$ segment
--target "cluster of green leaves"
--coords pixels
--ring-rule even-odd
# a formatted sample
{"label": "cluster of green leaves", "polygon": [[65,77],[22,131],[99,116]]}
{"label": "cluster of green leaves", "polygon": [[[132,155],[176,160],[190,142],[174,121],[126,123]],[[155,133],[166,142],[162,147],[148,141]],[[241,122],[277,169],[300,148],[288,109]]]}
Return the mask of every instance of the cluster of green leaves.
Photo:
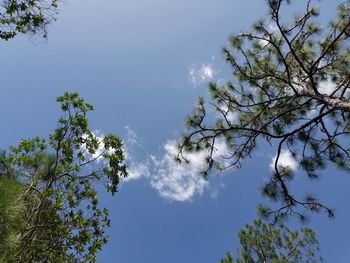
{"label": "cluster of green leaves", "polygon": [[[122,140],[111,134],[107,135],[102,138],[97,137],[89,130],[86,114],[94,108],[75,93],[66,93],[58,98],[63,114],[54,133],[50,137],[47,144],[45,138],[23,139],[17,147],[10,147],[10,151],[2,157],[0,168],[0,182],[7,182],[6,187],[12,184],[18,190],[9,195],[10,201],[18,200],[18,208],[1,200],[0,204],[11,208],[16,212],[9,212],[7,218],[12,214],[17,218],[6,223],[7,232],[17,237],[11,244],[11,249],[7,248],[8,256],[6,262],[95,262],[97,253],[108,240],[104,229],[110,225],[107,208],[99,208],[98,192],[95,188],[97,183],[102,182],[113,195],[117,190],[119,178],[127,176]],[[0,246],[11,243],[0,241]],[[17,226],[13,228],[11,222],[16,222]]]}
{"label": "cluster of green leaves", "polygon": [[286,263],[311,263],[322,262],[322,257],[319,256],[319,244],[312,229],[308,228],[302,228],[297,231],[292,231],[283,225],[278,226],[266,224],[259,220],[254,222],[252,225],[246,225],[245,229],[241,230],[239,234],[239,239],[242,247],[239,251],[237,260],[234,260],[231,254],[227,253],[226,257],[220,261],[222,263],[253,263],[257,262]]}
{"label": "cluster of green leaves", "polygon": [[[281,167],[280,158],[282,151],[288,151],[300,165],[310,179],[319,178],[319,171],[330,162],[349,172],[350,165],[348,137],[350,130],[350,102],[349,97],[350,77],[350,49],[348,45],[350,33],[350,0],[339,5],[337,17],[326,27],[317,22],[318,8],[309,0],[304,0],[306,5],[305,12],[291,21],[283,10],[285,6],[296,1],[278,0],[268,0],[269,17],[265,20],[261,20],[254,24],[249,32],[240,33],[229,38],[230,46],[222,50],[225,58],[232,68],[234,80],[222,86],[215,83],[210,83],[211,103],[220,115],[214,124],[210,123],[211,117],[207,106],[202,97],[193,113],[186,122],[188,130],[179,146],[180,150],[178,160],[186,160],[184,152],[199,151],[205,149],[209,152],[207,159],[208,163],[207,169],[203,172],[205,176],[213,167],[220,170],[230,167],[240,167],[242,160],[252,155],[259,142],[264,141],[277,147],[273,174],[270,180],[262,189],[263,196],[282,203],[277,210],[261,206],[260,213],[276,220],[291,215],[297,215],[303,220],[307,211],[316,212],[325,211],[331,218],[334,211],[321,203],[313,196],[297,197],[291,192],[289,185],[294,173],[289,167]],[[224,140],[230,150],[223,160],[212,158],[217,140]],[[322,85],[329,84],[334,88],[329,92],[322,91]]]}
{"label": "cluster of green leaves", "polygon": [[49,23],[54,20],[57,13],[58,4],[58,0],[2,0],[0,7],[0,39],[8,40],[14,37],[19,33],[36,33],[41,32],[45,38],[46,36],[46,28]]}

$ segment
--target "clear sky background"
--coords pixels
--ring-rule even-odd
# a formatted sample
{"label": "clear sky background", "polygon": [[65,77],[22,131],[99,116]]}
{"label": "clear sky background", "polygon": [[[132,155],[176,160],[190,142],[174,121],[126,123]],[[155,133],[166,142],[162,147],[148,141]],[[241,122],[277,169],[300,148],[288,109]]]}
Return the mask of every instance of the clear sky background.
{"label": "clear sky background", "polygon": [[[55,99],[66,91],[77,91],[97,109],[89,117],[92,130],[102,133],[115,133],[125,139],[130,165],[130,179],[122,183],[118,193],[114,198],[102,192],[101,203],[111,211],[112,227],[108,230],[111,240],[99,255],[99,262],[140,263],[217,263],[227,251],[235,252],[238,247],[237,232],[256,217],[255,208],[258,203],[267,201],[260,197],[258,190],[270,172],[269,165],[274,155],[273,149],[262,144],[251,160],[246,160],[241,170],[231,170],[219,175],[212,175],[206,182],[197,174],[202,162],[195,156],[196,165],[185,169],[174,167],[170,161],[174,142],[184,130],[184,117],[191,112],[198,96],[208,97],[206,86],[208,81],[228,81],[231,76],[230,67],[225,64],[220,52],[230,34],[248,29],[250,24],[260,18],[266,16],[265,0],[154,0],[68,0],[63,4],[58,20],[50,26],[48,40],[38,39],[22,36],[8,42],[1,42],[1,55],[0,66],[1,78],[0,117],[2,125],[0,131],[1,140],[0,147],[5,148],[16,143],[23,137],[46,136],[54,129],[59,112]],[[308,225],[315,228],[319,238],[325,262],[347,263],[350,258],[349,212],[350,208],[349,194],[350,181],[349,176],[331,167],[324,171],[322,180],[311,184],[304,181],[301,175],[297,176],[294,190],[298,192],[316,192],[318,197],[336,210],[336,218],[330,222],[325,215],[314,215]],[[321,8],[324,12],[323,22],[335,14],[335,6],[341,1],[321,1]]]}

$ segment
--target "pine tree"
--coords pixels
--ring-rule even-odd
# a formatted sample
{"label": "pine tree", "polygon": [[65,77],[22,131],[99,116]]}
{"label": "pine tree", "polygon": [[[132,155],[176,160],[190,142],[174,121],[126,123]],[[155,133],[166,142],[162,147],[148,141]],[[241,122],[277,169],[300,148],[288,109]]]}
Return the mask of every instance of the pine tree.
{"label": "pine tree", "polygon": [[[286,152],[296,160],[309,179],[316,179],[327,163],[332,163],[341,169],[349,172],[350,164],[349,158],[350,106],[349,88],[350,82],[350,51],[349,47],[350,25],[350,0],[338,6],[338,15],[328,25],[324,25],[317,20],[319,9],[311,0],[305,2],[305,11],[290,21],[287,10],[296,1],[280,0],[267,0],[268,17],[253,24],[251,30],[234,35],[229,38],[229,46],[223,49],[224,58],[232,68],[234,79],[224,85],[210,83],[211,100],[208,106],[201,97],[198,105],[186,122],[188,129],[179,146],[178,161],[186,161],[185,152],[208,150],[207,167],[203,172],[205,177],[213,169],[221,170],[230,167],[240,167],[242,159],[252,156],[259,142],[266,142],[277,147],[273,174],[262,190],[263,195],[273,200],[281,202],[278,209],[263,207],[258,208],[262,214],[276,220],[295,214],[304,220],[306,211],[317,212],[325,211],[330,218],[334,216],[333,210],[321,203],[312,195],[297,197],[291,192],[290,182],[293,178],[293,171],[288,167],[283,167],[280,163],[281,153]],[[224,158],[215,158],[215,143],[223,139],[230,150]],[[211,123],[210,109],[212,105],[220,117],[216,117],[216,123]]]}
{"label": "pine tree", "polygon": [[322,257],[319,256],[320,252],[319,243],[313,230],[309,228],[302,228],[296,231],[292,231],[283,225],[276,225],[266,224],[259,220],[255,220],[252,225],[246,225],[245,228],[240,231],[239,236],[241,247],[236,261],[229,252],[221,262],[222,263],[269,263],[301,263],[303,262],[312,263],[323,262]]}

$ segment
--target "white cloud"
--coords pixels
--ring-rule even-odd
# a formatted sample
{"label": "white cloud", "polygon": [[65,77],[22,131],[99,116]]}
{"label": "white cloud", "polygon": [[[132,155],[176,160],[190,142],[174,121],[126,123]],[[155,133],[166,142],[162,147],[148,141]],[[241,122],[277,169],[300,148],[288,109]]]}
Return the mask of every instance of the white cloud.
{"label": "white cloud", "polygon": [[216,74],[216,72],[213,67],[210,63],[200,64],[202,65],[191,64],[189,67],[189,69],[188,74],[191,82],[195,85],[200,84],[204,82],[207,82],[213,79],[213,78]]}
{"label": "white cloud", "polygon": [[[174,162],[174,157],[178,152],[176,141],[172,140],[167,141],[163,148],[164,152],[160,157],[150,156],[145,160],[140,162],[135,159],[134,150],[141,147],[140,138],[129,126],[126,126],[127,136],[125,139],[125,145],[128,163],[130,164],[128,168],[128,177],[122,179],[123,183],[137,180],[143,178],[147,178],[150,182],[151,186],[157,191],[161,197],[171,201],[177,201],[182,202],[192,200],[194,196],[202,194],[209,185],[209,182],[200,175],[201,170],[207,166],[206,159],[208,155],[208,151],[202,151],[194,153],[185,154],[186,159],[190,162],[187,164]],[[227,149],[226,144],[222,141],[218,141],[215,145],[215,150],[212,158],[217,159],[227,154]],[[212,195],[216,196],[219,191],[210,189]]]}
{"label": "white cloud", "polygon": [[340,97],[343,92],[344,92],[344,88],[346,88],[344,95],[347,99],[349,97],[350,93],[350,89],[346,86],[340,89],[338,89],[339,87],[336,82],[332,81],[330,76],[327,76],[327,79],[323,81],[319,82],[318,86],[317,88],[320,93],[326,95],[330,95],[336,90],[338,91],[334,94],[339,97]]}
{"label": "white cloud", "polygon": [[328,78],[325,80],[320,82],[317,88],[319,92],[320,93],[326,95],[330,95],[334,92],[337,87],[336,83],[332,81]]}
{"label": "white cloud", "polygon": [[190,163],[186,165],[176,163],[173,159],[177,152],[176,141],[169,141],[164,145],[165,155],[159,160],[153,156],[152,157],[155,172],[151,179],[151,185],[159,192],[160,196],[170,200],[181,201],[189,200],[196,194],[202,194],[204,189],[207,185],[207,182],[199,174],[205,160],[205,156],[203,152],[192,154],[187,156]]}
{"label": "white cloud", "polygon": [[[185,165],[176,163],[173,158],[177,153],[176,141],[169,141],[164,145],[165,154],[160,160],[153,156],[152,158],[154,165],[154,172],[151,177],[151,185],[159,192],[160,196],[172,201],[189,201],[196,195],[201,195],[209,183],[204,178],[200,176],[200,172],[206,165],[206,158],[208,154],[208,151],[203,151],[187,154],[185,159],[189,160],[189,163]],[[227,153],[226,145],[222,142],[215,144],[216,148],[213,157],[218,158]]]}
{"label": "white cloud", "polygon": [[129,167],[128,168],[128,176],[122,180],[126,182],[139,179],[143,177],[148,177],[150,176],[149,163],[147,162],[143,163],[144,162],[138,163],[133,164]]}
{"label": "white cloud", "polygon": [[[296,171],[298,168],[298,163],[292,155],[289,150],[282,150],[279,157],[278,163],[278,167],[280,168],[284,168],[292,171]],[[272,160],[270,164],[270,167],[273,171],[275,168],[275,164],[277,156],[276,154],[276,156],[272,158]]]}

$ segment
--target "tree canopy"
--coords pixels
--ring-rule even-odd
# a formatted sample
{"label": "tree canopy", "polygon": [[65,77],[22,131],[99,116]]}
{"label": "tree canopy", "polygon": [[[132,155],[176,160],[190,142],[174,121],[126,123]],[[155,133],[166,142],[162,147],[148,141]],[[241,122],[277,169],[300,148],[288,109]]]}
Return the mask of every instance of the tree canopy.
{"label": "tree canopy", "polygon": [[0,206],[2,213],[0,217],[0,259],[4,262],[95,262],[97,253],[108,240],[104,229],[110,225],[107,209],[99,206],[98,193],[96,189],[97,183],[102,183],[112,194],[116,193],[120,178],[127,176],[122,140],[111,134],[99,138],[89,129],[86,114],[94,108],[75,93],[66,93],[57,99],[61,106],[62,115],[59,119],[57,127],[48,140],[38,137],[31,139],[22,139],[17,147],[10,147],[8,153],[1,154],[0,163]]}
{"label": "tree canopy", "polygon": [[[273,200],[281,202],[279,208],[275,209],[260,207],[260,213],[276,220],[289,215],[297,215],[304,220],[306,211],[317,212],[325,211],[329,217],[333,217],[334,211],[318,201],[315,196],[309,194],[304,197],[298,197],[290,190],[290,182],[293,178],[293,171],[288,167],[283,167],[280,162],[282,152],[287,151],[310,179],[316,179],[327,163],[332,163],[348,172],[350,167],[349,149],[350,115],[349,85],[350,61],[349,38],[350,34],[350,0],[338,6],[338,15],[327,26],[316,20],[320,12],[313,0],[303,1],[306,9],[292,20],[284,10],[297,1],[287,0],[267,0],[268,14],[267,19],[256,21],[249,32],[243,32],[229,37],[229,46],[223,49],[224,57],[232,69],[234,79],[224,85],[210,83],[211,100],[208,106],[202,97],[193,113],[186,121],[188,129],[179,146],[180,151],[178,157],[179,162],[187,159],[183,153],[208,149],[207,167],[203,172],[205,177],[210,170],[217,169],[221,170],[230,167],[240,167],[243,159],[252,156],[259,143],[264,141],[276,147],[276,155],[273,174],[262,190],[263,195]],[[230,151],[222,159],[214,158],[215,143],[224,139]],[[216,117],[216,122],[212,125],[210,111],[212,105],[220,117]]]}
{"label": "tree canopy", "polygon": [[19,33],[41,33],[45,38],[48,24],[56,18],[58,5],[58,0],[1,0],[0,9],[0,39],[8,40],[14,37]]}
{"label": "tree canopy", "polygon": [[234,260],[233,256],[229,253],[221,261],[221,263],[253,263],[257,262],[286,263],[315,263],[323,261],[319,254],[320,248],[315,234],[311,228],[302,228],[296,231],[292,231],[283,225],[278,226],[264,223],[259,220],[255,220],[252,225],[246,225],[245,228],[240,231],[239,236],[241,247],[239,251],[237,260]]}

